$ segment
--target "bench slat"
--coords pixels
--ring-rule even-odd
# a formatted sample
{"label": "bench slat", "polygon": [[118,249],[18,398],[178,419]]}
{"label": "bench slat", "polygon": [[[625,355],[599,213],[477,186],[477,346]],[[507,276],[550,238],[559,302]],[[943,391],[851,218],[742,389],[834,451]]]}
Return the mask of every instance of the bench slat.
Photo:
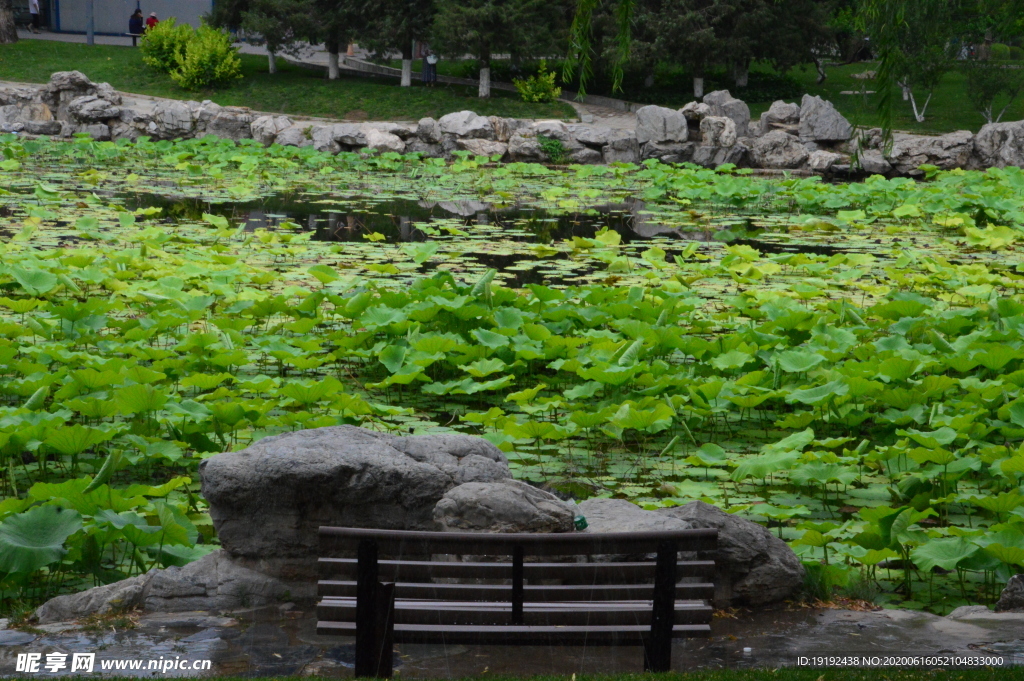
{"label": "bench slat", "polygon": [[[512,625],[496,626],[404,624],[396,624],[394,630],[395,643],[489,644],[520,645],[638,645],[650,634],[650,625],[614,626],[537,626]],[[355,624],[351,622],[332,622],[318,621],[317,626],[317,635],[355,635]],[[710,637],[710,626],[706,624],[678,624],[673,627],[672,638]]]}
{"label": "bench slat", "polygon": [[[524,603],[523,624],[536,626],[651,625],[651,601],[613,602],[592,603],[580,602],[542,604]],[[506,625],[511,623],[512,604],[468,602],[403,600],[395,603],[395,624],[479,625]],[[356,621],[356,599],[323,599],[317,608],[317,618],[323,621]],[[712,608],[698,601],[677,601],[674,612],[676,624],[706,624],[711,622],[713,614]]]}
{"label": "bench slat", "polygon": [[[525,585],[524,596],[526,602],[567,601],[574,600],[591,601],[620,600],[651,600],[653,596],[653,584],[618,585],[614,584],[596,584],[592,585]],[[512,589],[509,585],[452,584],[414,583],[400,582],[396,584],[395,599],[424,599],[511,602]],[[356,597],[356,582],[347,580],[320,580],[318,584],[320,597]],[[677,598],[689,600],[700,599],[710,599],[714,597],[714,585],[710,583],[678,583],[675,589]]]}
{"label": "bench slat", "polygon": [[[584,563],[559,563],[549,562],[524,564],[526,580],[560,580],[566,584],[619,583],[641,583],[647,580],[653,580],[654,561],[646,562]],[[504,562],[491,563],[480,562],[379,560],[380,580],[390,581],[416,582],[450,578],[463,579],[508,579],[511,575],[512,563]],[[319,558],[320,577],[355,579],[357,562],[356,558]],[[711,577],[714,573],[715,561],[678,561],[676,574],[680,577]]]}
{"label": "bench slat", "polygon": [[329,527],[323,526],[319,529],[320,546],[323,551],[346,549],[351,550],[360,540],[369,539],[376,541],[380,554],[398,556],[442,554],[465,555],[511,555],[513,547],[522,547],[526,555],[540,556],[614,554],[655,554],[660,544],[669,541],[678,542],[678,550],[689,552],[716,549],[718,529],[697,529],[661,532],[524,534],[431,532]]}

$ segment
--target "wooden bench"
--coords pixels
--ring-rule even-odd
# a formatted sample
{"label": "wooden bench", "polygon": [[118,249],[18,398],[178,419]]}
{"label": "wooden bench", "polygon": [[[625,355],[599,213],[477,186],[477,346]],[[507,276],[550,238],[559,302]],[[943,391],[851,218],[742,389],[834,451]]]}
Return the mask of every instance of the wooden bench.
{"label": "wooden bench", "polygon": [[[390,678],[394,643],[420,643],[518,645],[643,645],[645,671],[669,671],[672,638],[710,636],[713,561],[678,560],[678,553],[715,550],[718,530],[706,529],[667,532],[531,534],[446,533],[321,527],[319,531],[321,553],[317,634],[356,636],[355,677]],[[580,556],[650,556],[657,558],[622,562],[569,562]],[[460,562],[454,556],[482,557],[482,561]],[[700,582],[679,580],[700,577]]]}

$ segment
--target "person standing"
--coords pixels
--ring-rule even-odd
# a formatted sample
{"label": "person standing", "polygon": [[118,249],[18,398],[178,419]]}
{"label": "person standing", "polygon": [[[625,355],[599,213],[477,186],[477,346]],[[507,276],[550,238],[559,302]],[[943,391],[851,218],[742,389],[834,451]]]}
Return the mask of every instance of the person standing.
{"label": "person standing", "polygon": [[29,0],[29,10],[31,17],[30,31],[37,34],[41,33],[40,26],[40,15],[39,0]]}
{"label": "person standing", "polygon": [[437,69],[438,57],[433,51],[428,49],[423,61],[422,72],[422,79],[425,86],[430,87],[434,87],[437,80]]}
{"label": "person standing", "polygon": [[137,8],[129,19],[128,33],[132,38],[133,47],[136,46],[137,38],[142,35],[144,28],[144,21],[141,9]]}
{"label": "person standing", "polygon": [[155,12],[152,12],[146,20],[145,25],[147,30],[151,29],[157,25],[159,21]]}

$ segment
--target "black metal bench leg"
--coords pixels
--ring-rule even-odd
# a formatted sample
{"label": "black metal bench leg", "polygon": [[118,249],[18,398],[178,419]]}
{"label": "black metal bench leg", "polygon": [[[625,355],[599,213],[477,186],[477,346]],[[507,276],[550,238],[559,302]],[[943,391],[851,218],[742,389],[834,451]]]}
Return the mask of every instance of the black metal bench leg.
{"label": "black metal bench leg", "polygon": [[671,668],[671,646],[675,617],[674,612],[675,598],[677,547],[676,542],[665,542],[659,546],[654,580],[651,632],[644,640],[644,670],[654,672],[668,672]]}
{"label": "black metal bench leg", "polygon": [[394,638],[395,598],[395,583],[378,583],[377,588],[376,639],[379,644],[376,654],[376,667],[374,677],[383,679],[392,677],[393,673]]}
{"label": "black metal bench leg", "polygon": [[376,542],[371,540],[361,540],[358,546],[356,601],[356,650],[354,676],[359,677],[377,677],[379,657],[381,646],[378,640],[377,614],[378,608],[377,598],[378,584],[378,550]]}

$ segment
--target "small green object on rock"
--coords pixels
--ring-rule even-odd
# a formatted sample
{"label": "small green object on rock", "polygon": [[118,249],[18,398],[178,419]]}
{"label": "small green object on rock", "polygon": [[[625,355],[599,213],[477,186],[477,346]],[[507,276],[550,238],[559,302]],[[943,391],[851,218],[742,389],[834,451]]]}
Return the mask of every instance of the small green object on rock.
{"label": "small green object on rock", "polygon": [[588,523],[585,516],[581,515],[576,515],[574,518],[574,524],[576,531],[585,531],[588,527]]}

